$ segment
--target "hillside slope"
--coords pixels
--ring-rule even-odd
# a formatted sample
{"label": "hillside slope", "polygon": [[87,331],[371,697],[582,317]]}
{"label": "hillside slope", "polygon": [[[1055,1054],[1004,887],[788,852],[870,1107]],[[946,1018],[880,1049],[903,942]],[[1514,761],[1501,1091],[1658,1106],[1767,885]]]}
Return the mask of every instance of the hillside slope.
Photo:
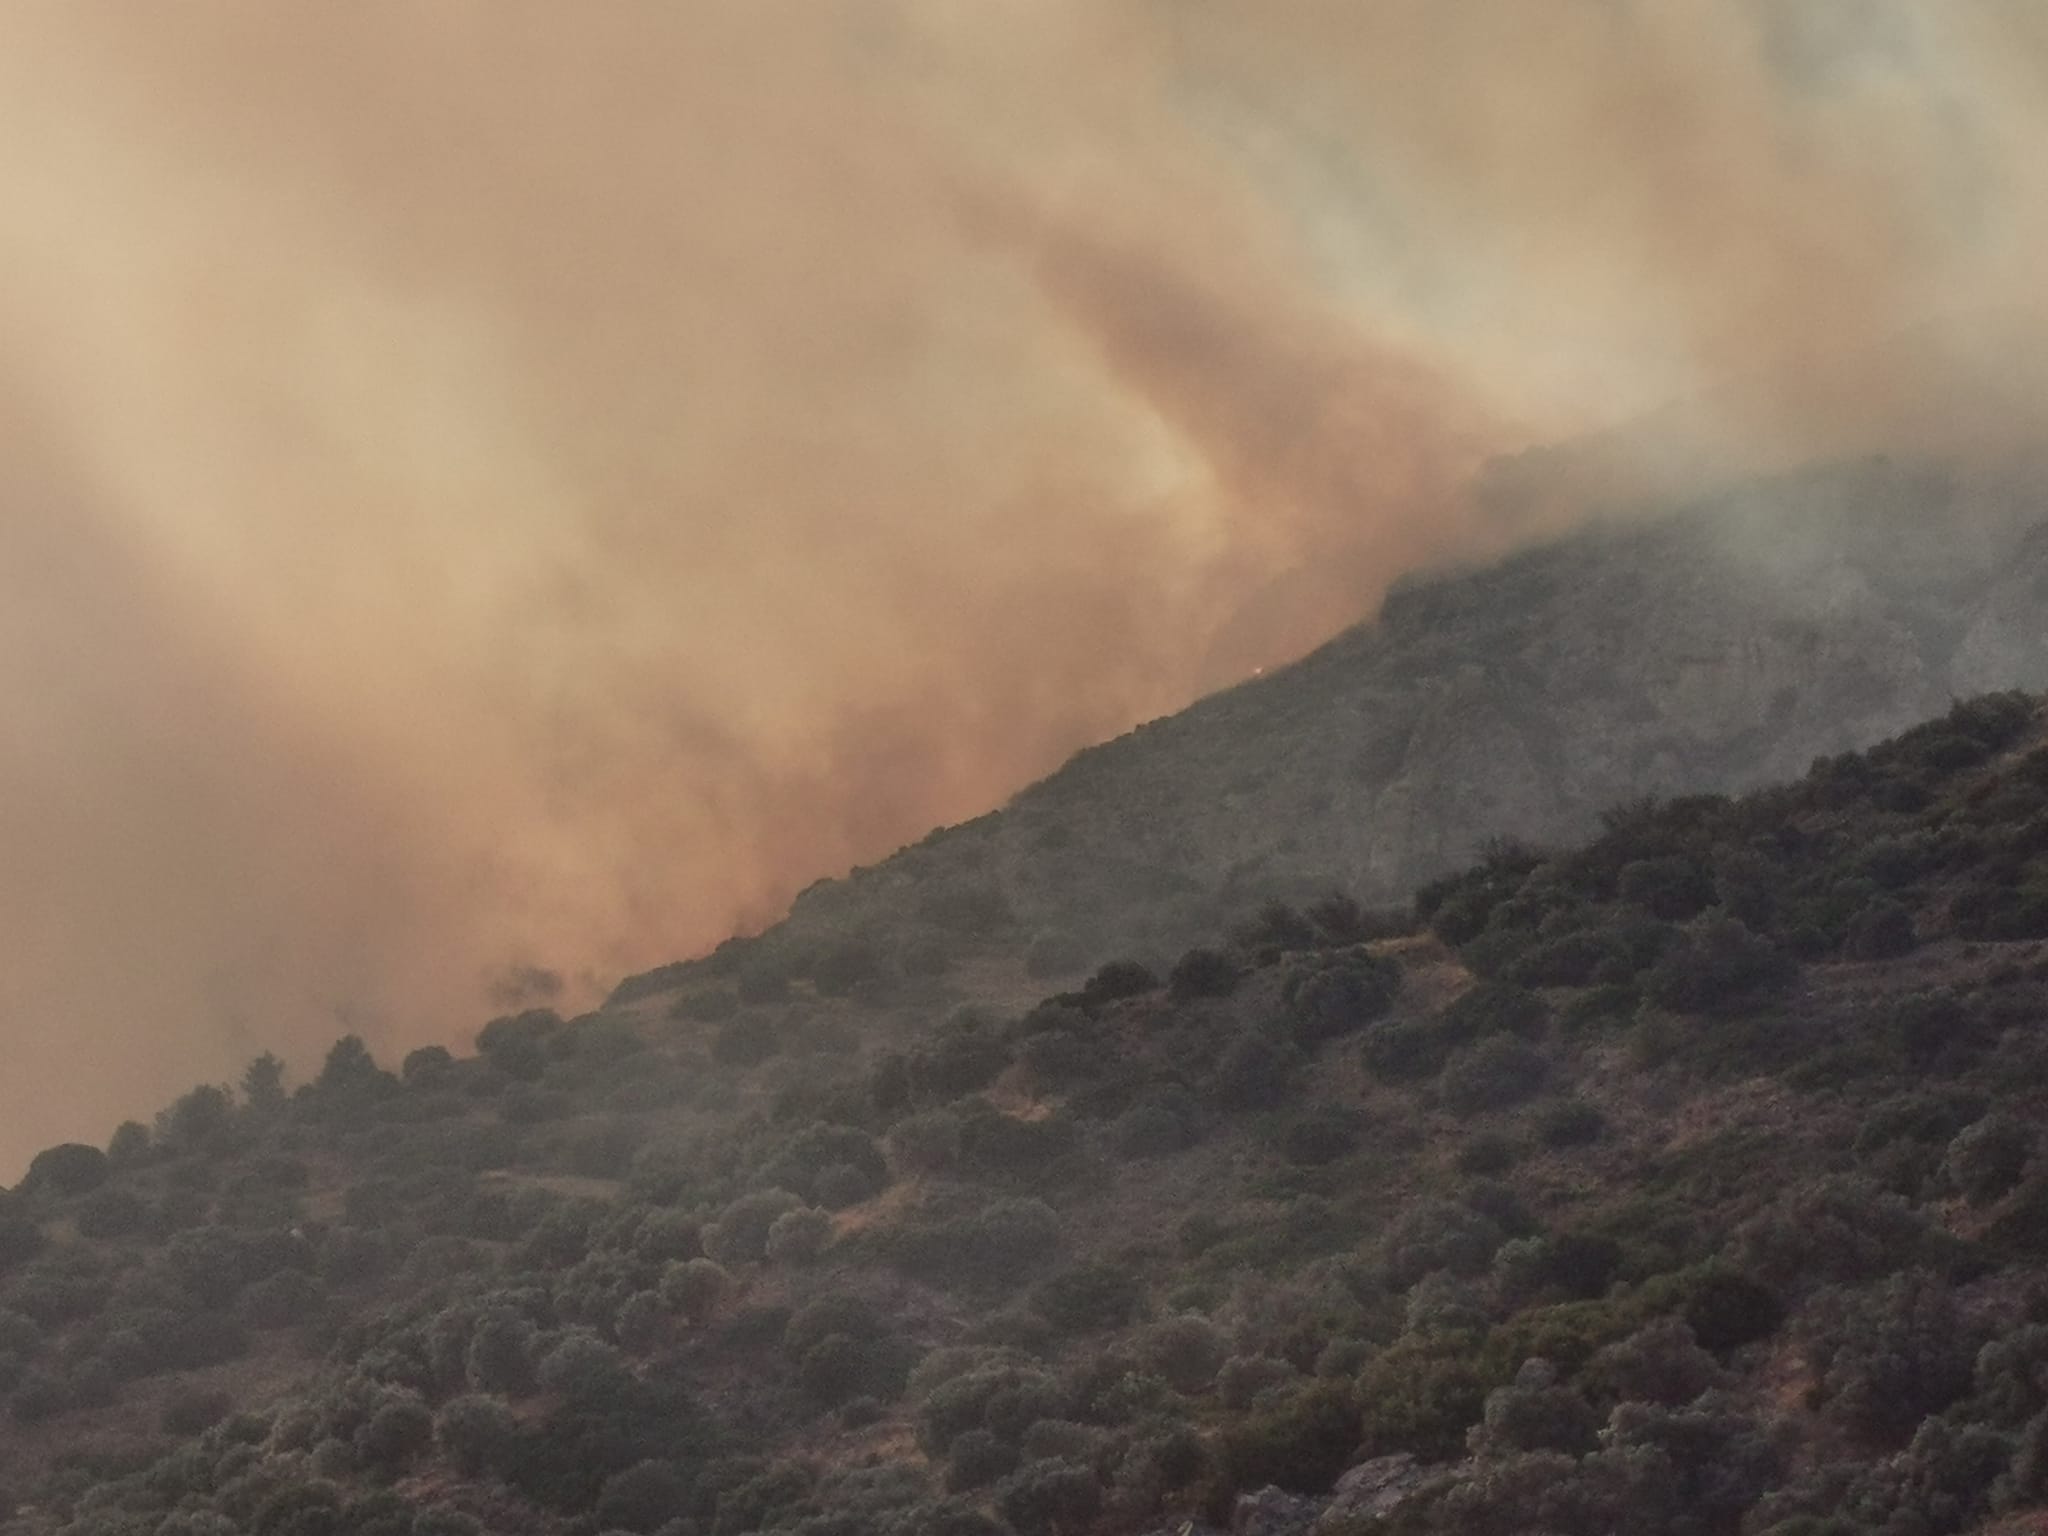
{"label": "hillside slope", "polygon": [[1354,628],[1297,665],[1230,690],[1087,752],[995,813],[803,894],[777,940],[800,967],[835,942],[868,936],[896,955],[980,912],[1000,914],[1012,952],[1038,939],[1053,973],[1128,951],[1168,956],[1266,896],[1300,899],[1333,886],[1384,902],[1469,859],[1490,835],[1557,841],[1587,835],[1603,808],[1646,794],[1738,789],[1799,773],[1816,755],[1866,746],[1975,692],[2048,684],[2048,493],[2022,484],[1960,486],[1938,471],[1877,461],[1802,472],[1676,512],[1595,527],[1491,568],[1425,580],[1393,593],[1377,621]]}
{"label": "hillside slope", "polygon": [[2002,694],[1757,794],[1627,805],[1585,846],[1551,853],[1511,844],[1422,891],[1399,922],[1339,901],[1270,910],[1158,975],[1124,961],[1031,1006],[944,1008],[978,984],[971,970],[894,1004],[758,978],[742,1000],[714,972],[570,1024],[542,1012],[495,1021],[472,1058],[419,1050],[393,1075],[345,1039],[315,1082],[287,1095],[259,1062],[240,1096],[200,1088],[108,1149],[52,1148],[0,1207],[0,1357],[10,1421],[0,1444],[16,1533],[135,1536],[664,1532],[668,1536],[1078,1536],[1229,1517],[1256,1533],[1855,1533],[1939,1536],[2042,1510],[2048,1483],[2048,717],[2038,699]]}

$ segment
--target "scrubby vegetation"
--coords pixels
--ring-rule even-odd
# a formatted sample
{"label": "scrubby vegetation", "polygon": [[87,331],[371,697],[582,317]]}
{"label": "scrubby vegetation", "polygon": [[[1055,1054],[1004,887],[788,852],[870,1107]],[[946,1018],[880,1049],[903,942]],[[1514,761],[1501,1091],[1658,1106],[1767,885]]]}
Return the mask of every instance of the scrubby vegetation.
{"label": "scrubby vegetation", "polygon": [[44,1533],[572,1533],[1062,1536],[1221,1518],[1256,1488],[1319,1496],[1365,1459],[1389,1456],[1403,1495],[1381,1530],[1942,1535],[2048,1499],[2048,1176],[2037,1131],[2048,1090],[2048,753],[2035,703],[2001,695],[1759,795],[1627,806],[1588,845],[1559,853],[1507,845],[1420,893],[1405,921],[1333,900],[1304,913],[1271,904],[1182,957],[1086,961],[1073,934],[1016,933],[1013,975],[1061,976],[1077,989],[1044,999],[990,985],[984,959],[1012,927],[1000,890],[973,886],[916,907],[944,967],[856,941],[795,955],[769,935],[642,979],[582,1020],[534,1010],[486,1025],[473,1055],[415,1051],[394,1075],[351,1038],[296,1090],[266,1058],[233,1090],[203,1086],[100,1149],[50,1148],[0,1204],[0,1445],[12,1531]]}

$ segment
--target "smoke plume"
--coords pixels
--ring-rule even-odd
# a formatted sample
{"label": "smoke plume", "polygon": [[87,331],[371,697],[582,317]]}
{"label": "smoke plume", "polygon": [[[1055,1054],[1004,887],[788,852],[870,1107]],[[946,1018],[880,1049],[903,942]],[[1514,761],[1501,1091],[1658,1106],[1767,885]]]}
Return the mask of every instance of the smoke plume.
{"label": "smoke plume", "polygon": [[572,1008],[602,980],[770,919],[802,884],[988,806],[1081,746],[1317,643],[1417,566],[1480,555],[1675,478],[1875,445],[1983,453],[2030,440],[2041,382],[2038,260],[2048,229],[2048,27],[2030,1],[1273,0],[609,0],[219,1],[153,8],[78,0],[11,7],[0,27],[0,686],[11,724],[0,738],[0,1020],[10,1049],[0,1161],[108,1126],[273,1045],[303,1067],[350,1028],[383,1050],[467,1036],[488,1009],[553,985]]}

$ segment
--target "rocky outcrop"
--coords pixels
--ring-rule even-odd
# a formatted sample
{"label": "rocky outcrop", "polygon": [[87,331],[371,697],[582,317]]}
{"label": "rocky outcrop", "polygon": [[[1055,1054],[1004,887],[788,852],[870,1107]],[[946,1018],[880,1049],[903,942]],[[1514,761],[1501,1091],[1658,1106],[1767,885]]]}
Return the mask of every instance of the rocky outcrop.
{"label": "rocky outcrop", "polygon": [[1328,1495],[1319,1498],[1298,1495],[1270,1486],[1239,1496],[1233,1509],[1230,1536],[1362,1536],[1376,1524],[1401,1512],[1429,1486],[1432,1474],[1406,1453],[1372,1459],[1347,1470]]}

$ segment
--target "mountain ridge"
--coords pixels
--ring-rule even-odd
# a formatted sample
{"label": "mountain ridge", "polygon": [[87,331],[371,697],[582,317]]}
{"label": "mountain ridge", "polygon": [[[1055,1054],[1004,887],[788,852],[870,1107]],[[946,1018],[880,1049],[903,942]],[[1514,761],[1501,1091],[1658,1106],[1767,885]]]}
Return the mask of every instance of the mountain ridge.
{"label": "mountain ridge", "polygon": [[920,910],[952,899],[1006,909],[1012,944],[1065,952],[1069,972],[1123,951],[1165,959],[1264,899],[1306,900],[1327,887],[1386,902],[1468,858],[1491,836],[1563,841],[1591,833],[1605,807],[1644,795],[1737,789],[1800,773],[1815,756],[1869,745],[1962,697],[1999,687],[2048,687],[2048,498],[2027,478],[1964,485],[1941,466],[1873,459],[1803,470],[1677,508],[1615,517],[1488,566],[1412,579],[1390,593],[1376,619],[1356,625],[1290,667],[1244,682],[1082,753],[987,816],[937,831],[886,860],[809,886],[755,945],[801,967],[836,944],[865,939],[902,953],[934,941]]}

